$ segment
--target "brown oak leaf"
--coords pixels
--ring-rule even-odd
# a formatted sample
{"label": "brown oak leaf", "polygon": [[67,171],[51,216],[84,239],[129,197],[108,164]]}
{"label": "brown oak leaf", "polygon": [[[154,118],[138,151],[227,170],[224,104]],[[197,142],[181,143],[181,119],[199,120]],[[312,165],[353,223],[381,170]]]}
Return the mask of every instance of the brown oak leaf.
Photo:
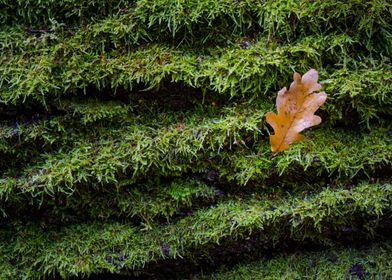
{"label": "brown oak leaf", "polygon": [[299,133],[305,129],[320,124],[322,119],[318,116],[314,115],[316,111],[326,100],[327,96],[325,92],[317,92],[321,89],[321,85],[317,83],[318,77],[318,71],[311,69],[301,77],[299,73],[294,73],[293,80],[288,91],[286,87],[285,87],[279,91],[276,101],[276,105],[278,113],[270,112],[266,112],[266,121],[271,125],[274,130],[274,134],[270,136],[271,151],[276,152],[287,150],[290,144],[303,140],[304,136]]}

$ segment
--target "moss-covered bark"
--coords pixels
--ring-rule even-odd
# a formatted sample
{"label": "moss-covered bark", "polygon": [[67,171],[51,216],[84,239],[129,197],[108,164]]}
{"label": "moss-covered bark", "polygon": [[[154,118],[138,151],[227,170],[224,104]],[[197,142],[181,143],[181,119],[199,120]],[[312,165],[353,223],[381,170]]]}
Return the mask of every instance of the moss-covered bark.
{"label": "moss-covered bark", "polygon": [[[82,277],[113,274],[148,275],[154,265],[180,264],[183,259],[202,265],[219,250],[227,251],[230,246],[239,246],[256,237],[265,247],[253,253],[253,259],[267,254],[275,247],[282,251],[287,240],[331,248],[358,238],[389,244],[384,224],[392,215],[391,175],[392,171],[392,61],[392,4],[386,0],[270,1],[195,0],[121,1],[59,1],[45,0],[13,1],[3,0],[0,4],[0,209],[0,279],[36,279]],[[306,140],[275,156],[271,154],[268,142],[269,127],[265,124],[264,113],[273,109],[276,92],[290,82],[294,71],[305,72],[310,68],[316,68],[329,99],[320,111],[324,123],[306,133]],[[232,277],[239,269],[247,279],[249,269],[270,278],[279,275],[309,277],[301,266],[276,258],[280,270],[239,267],[235,270],[205,277]],[[383,276],[392,274],[390,264],[375,261]],[[335,275],[320,262],[320,275]],[[339,276],[346,277],[350,272],[337,270]],[[345,261],[346,257],[346,251],[337,251]],[[322,252],[308,258],[324,258]],[[288,270],[296,270],[291,274],[283,274]]]}

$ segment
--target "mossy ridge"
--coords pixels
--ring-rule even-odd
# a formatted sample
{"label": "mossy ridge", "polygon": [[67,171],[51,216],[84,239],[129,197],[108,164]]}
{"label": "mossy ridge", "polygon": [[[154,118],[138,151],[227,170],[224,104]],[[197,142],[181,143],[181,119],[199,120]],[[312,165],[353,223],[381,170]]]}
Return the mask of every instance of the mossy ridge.
{"label": "mossy ridge", "polygon": [[392,106],[392,64],[387,62],[384,64],[379,64],[375,61],[369,60],[368,64],[360,62],[351,62],[357,64],[349,70],[345,67],[332,71],[328,69],[329,75],[321,70],[321,78],[326,77],[322,82],[323,86],[322,90],[328,93],[328,101],[325,109],[328,113],[329,121],[332,123],[336,121],[349,124],[354,121],[361,124],[365,124],[370,128],[370,120],[379,119],[380,116],[389,118],[392,112],[388,109]]}
{"label": "mossy ridge", "polygon": [[[134,125],[139,122],[141,118],[137,115],[132,113],[134,106],[117,101],[98,101],[94,99],[90,100],[81,101],[69,100],[61,100],[60,104],[55,105],[51,104],[44,108],[42,112],[33,111],[29,114],[19,109],[6,111],[5,120],[0,122],[0,153],[4,159],[11,157],[18,160],[11,163],[25,164],[33,160],[37,160],[37,156],[43,153],[49,153],[72,146],[75,139],[82,139],[88,137],[95,137],[88,127],[94,123],[96,128],[95,133],[101,132],[104,130],[109,131],[119,126]],[[4,166],[13,167],[8,162]],[[1,162],[0,169],[3,169]]]}
{"label": "mossy ridge", "polygon": [[[147,114],[150,118],[152,109],[157,105],[153,103],[143,103],[143,99],[136,100],[138,94],[130,93],[128,94],[135,97],[129,104],[120,102],[113,97],[113,101],[101,101],[95,100],[83,101],[60,99],[60,105],[47,104],[51,110],[59,110],[65,115],[58,117],[46,113],[47,120],[30,122],[30,120],[23,121],[16,121],[2,127],[0,131],[2,140],[0,150],[13,154],[22,153],[18,158],[27,158],[25,148],[30,142],[42,147],[49,147],[56,143],[62,143],[62,146],[69,146],[71,139],[85,138],[84,132],[87,124],[95,123],[95,125],[101,127],[101,122],[108,127],[108,131],[113,130],[114,122],[120,122],[128,125],[127,118],[135,118],[146,125],[150,122],[144,117],[147,106]],[[391,114],[389,109],[392,103],[392,84],[388,81],[392,80],[392,70],[387,61],[382,62],[370,60],[365,63],[355,63],[350,69],[344,66],[337,70],[323,69],[320,72],[323,89],[328,93],[329,101],[324,109],[329,116],[323,115],[323,119],[327,118],[329,123],[342,122],[349,125],[353,121],[366,123],[370,128],[370,121],[376,119],[382,122]],[[272,97],[261,96],[254,99],[248,106],[256,112],[260,106],[269,107],[272,103]],[[224,107],[216,107],[218,114],[227,114]],[[200,109],[200,114],[205,116],[209,104]],[[173,112],[169,111],[165,115],[168,116]],[[105,130],[104,126],[97,130]],[[262,84],[260,79],[257,83]],[[150,93],[145,93],[146,97]],[[195,100],[190,102],[195,104]]]}
{"label": "mossy ridge", "polygon": [[[365,182],[348,190],[343,188],[324,188],[317,194],[308,196],[304,194],[288,195],[274,201],[270,198],[266,199],[257,196],[248,200],[241,199],[223,202],[209,208],[201,210],[173,225],[168,226],[170,232],[176,232],[180,229],[183,240],[183,247],[187,245],[191,247],[211,243],[218,243],[226,238],[234,239],[241,238],[245,235],[262,230],[265,235],[274,240],[289,237],[300,240],[311,239],[328,244],[334,237],[322,235],[347,223],[356,223],[352,219],[355,215],[378,216],[386,215],[391,208],[390,198],[392,189],[390,183],[380,184],[369,184]],[[352,217],[344,216],[352,212]],[[366,230],[366,225],[362,230]],[[375,224],[369,227],[373,228]]]}
{"label": "mossy ridge", "polygon": [[134,4],[137,0],[121,0],[115,1],[97,0],[85,1],[67,0],[63,1],[49,0],[19,0],[13,1],[7,0],[3,0],[0,5],[1,10],[0,15],[0,22],[4,24],[21,24],[38,27],[42,27],[51,23],[51,20],[55,20],[62,23],[67,21],[67,24],[76,24],[78,25],[107,16],[117,14],[128,11]]}
{"label": "mossy ridge", "polygon": [[[202,87],[208,74],[215,79],[205,86],[220,92],[227,91],[229,86],[221,83],[215,84],[221,80],[225,80],[223,75],[231,75],[238,79],[238,71],[245,71],[240,77],[249,82],[250,75],[246,72],[254,72],[260,75],[259,79],[265,74],[267,65],[283,72],[283,64],[287,68],[286,73],[295,68],[294,65],[301,65],[301,69],[309,68],[309,64],[318,65],[324,60],[330,59],[334,63],[342,63],[346,60],[350,60],[349,54],[355,49],[355,54],[365,56],[369,53],[358,48],[360,41],[347,35],[341,34],[328,34],[301,38],[291,43],[284,44],[270,43],[263,37],[258,41],[245,48],[235,44],[230,45],[224,48],[218,47],[202,48],[197,51],[187,48],[176,48],[161,44],[151,44],[146,47],[131,51],[121,51],[117,50],[106,52],[68,41],[63,42],[51,47],[44,47],[31,52],[12,55],[3,55],[1,68],[2,74],[3,91],[11,90],[9,98],[3,93],[3,101],[17,99],[14,95],[29,96],[18,92],[22,88],[34,95],[56,93],[78,88],[85,90],[88,85],[93,85],[98,88],[110,87],[114,89],[120,86],[131,89],[133,85],[140,83],[152,88],[157,87],[164,78],[173,81],[182,81],[186,84],[196,87]],[[49,87],[45,88],[43,84],[38,81],[32,84],[29,80],[33,74],[40,80],[50,81]],[[251,90],[258,90],[257,86],[250,84]],[[27,76],[27,82],[20,78],[22,74]],[[107,73],[103,73],[103,68],[108,68]],[[257,65],[249,67],[250,62]],[[211,68],[216,69],[217,73],[212,72]],[[234,86],[239,81],[233,81]]]}
{"label": "mossy ridge", "polygon": [[357,227],[355,216],[366,217],[366,223],[356,230],[371,236],[379,221],[379,217],[391,211],[392,184],[371,184],[363,183],[349,190],[326,188],[316,195],[308,197],[301,195],[284,199],[280,201],[254,199],[223,202],[207,209],[202,209],[172,225],[154,228],[148,231],[141,231],[128,224],[106,223],[79,224],[59,229],[48,229],[36,224],[13,224],[1,229],[1,252],[5,261],[2,265],[1,274],[6,275],[11,273],[8,264],[13,263],[19,275],[38,272],[37,278],[59,274],[63,278],[88,275],[92,273],[107,272],[117,273],[123,269],[140,269],[147,263],[167,258],[176,258],[182,256],[191,256],[194,250],[202,250],[213,244],[218,244],[228,238],[232,240],[241,240],[253,233],[262,232],[266,240],[276,241],[289,237],[300,240],[308,239],[328,245],[334,238],[327,235],[328,231],[339,231],[339,227],[346,226]]}
{"label": "mossy ridge", "polygon": [[[151,45],[146,48],[123,54],[114,52],[103,55],[95,50],[87,51],[80,46],[75,49],[64,44],[57,48],[45,49],[42,54],[27,58],[23,55],[4,56],[0,69],[2,73],[0,77],[2,85],[0,93],[3,102],[18,103],[29,98],[36,99],[44,103],[48,97],[76,91],[86,91],[88,87],[93,86],[99,90],[110,88],[114,90],[120,87],[130,90],[139,84],[148,89],[158,88],[163,81],[181,82],[188,86],[221,92],[227,92],[233,96],[240,94],[244,95],[250,92],[259,92],[268,87],[276,84],[275,78],[279,75],[289,74],[296,66],[301,65],[301,69],[309,68],[309,64],[317,64],[320,57],[313,45],[307,40],[278,47],[267,46],[264,40],[246,49],[236,46],[228,48],[213,48],[196,53],[192,50],[180,49],[159,45]],[[59,59],[57,53],[61,54]]]}
{"label": "mossy ridge", "polygon": [[149,230],[153,223],[167,223],[177,217],[183,216],[197,208],[212,204],[222,197],[222,192],[218,189],[203,183],[199,178],[189,179],[173,179],[170,183],[162,182],[141,184],[130,186],[125,185],[116,190],[97,190],[93,192],[89,190],[79,188],[70,196],[60,194],[55,197],[47,198],[40,204],[33,204],[30,199],[30,205],[25,205],[21,199],[16,203],[4,202],[0,210],[3,215],[2,223],[8,223],[15,220],[28,221],[33,220],[52,225],[59,225],[63,226],[90,221],[126,221]]}
{"label": "mossy ridge", "polygon": [[[36,122],[10,122],[0,128],[1,144],[3,157],[19,155],[20,160],[32,150],[50,155],[60,149],[65,153],[74,147],[76,143],[97,146],[97,138],[108,142],[117,137],[123,137],[132,131],[155,141],[159,140],[159,135],[172,139],[185,149],[190,145],[206,141],[203,137],[208,136],[209,140],[220,145],[228,137],[233,138],[244,129],[256,135],[261,133],[262,122],[264,111],[272,109],[272,104],[266,106],[261,104],[255,104],[249,108],[246,103],[229,105],[219,108],[214,103],[198,106],[187,112],[177,111],[167,111],[159,112],[159,104],[154,105],[155,101],[145,104],[142,99],[137,106],[111,102],[73,103],[69,108],[68,114],[61,116],[49,118],[43,117],[43,119]],[[133,140],[133,145],[142,145],[143,139],[139,137]],[[94,122],[95,127],[94,131],[88,128]],[[185,134],[181,137],[182,130]],[[137,111],[137,113],[127,111]]]}
{"label": "mossy ridge", "polygon": [[[45,105],[54,97],[85,93],[94,87],[99,91],[137,90],[141,87],[147,89],[157,89],[169,81],[184,84],[190,87],[199,88],[208,94],[212,94],[218,92],[228,96],[248,97],[265,96],[267,92],[278,89],[288,84],[292,71],[304,72],[313,67],[319,68],[322,80],[329,82],[328,90],[334,92],[343,91],[336,94],[338,101],[329,107],[336,117],[342,119],[345,111],[355,111],[366,122],[383,114],[391,102],[389,81],[392,71],[387,59],[376,59],[363,57],[364,62],[358,63],[347,55],[353,42],[345,35],[333,35],[317,38],[303,38],[294,43],[275,47],[265,45],[262,41],[245,49],[238,47],[208,49],[209,54],[195,52],[154,45],[130,54],[102,57],[98,53],[82,54],[74,52],[64,61],[59,64],[46,54],[30,58],[34,61],[27,61],[21,56],[11,56],[9,61],[2,65],[3,74],[1,78],[3,85],[1,92],[3,102],[19,104],[27,100],[37,100]],[[333,71],[329,64],[333,62],[341,65],[339,71]],[[356,83],[346,81],[347,76],[354,78]],[[352,100],[350,91],[355,91],[356,95]],[[366,93],[369,89],[376,93],[370,95]],[[366,80],[362,81],[358,78],[362,76]],[[365,107],[369,104],[370,108]],[[336,106],[337,110],[332,109]]]}
{"label": "mossy ridge", "polygon": [[167,91],[152,92],[122,93],[121,97],[114,95],[105,96],[105,93],[98,92],[99,98],[92,96],[81,98],[71,98],[53,99],[44,107],[34,103],[17,106],[8,105],[0,108],[1,115],[3,119],[0,123],[0,151],[5,152],[13,152],[16,141],[19,150],[21,145],[34,144],[33,140],[40,139],[47,145],[62,141],[83,138],[76,134],[84,134],[88,138],[92,132],[88,129],[92,124],[100,134],[114,132],[125,127],[138,124],[158,129],[172,125],[180,120],[185,118],[189,121],[196,118],[205,121],[209,119],[223,118],[238,114],[246,113],[248,111],[256,112],[272,105],[252,104],[251,108],[247,102],[236,102],[228,105],[228,100],[213,98],[208,98],[202,95],[201,91],[185,95],[184,92],[192,90],[187,88],[176,92]]}
{"label": "mossy ridge", "polygon": [[244,184],[250,180],[263,180],[266,176],[276,173],[283,175],[306,171],[308,175],[315,174],[321,176],[326,176],[343,179],[353,178],[360,173],[370,174],[381,167],[391,165],[392,156],[391,158],[392,149],[391,145],[390,128],[379,130],[373,126],[374,130],[369,131],[358,128],[350,130],[323,127],[322,129],[316,129],[307,132],[305,141],[292,146],[288,151],[279,154],[271,160],[267,160],[267,154],[262,154],[264,147],[245,156],[234,153],[229,157],[231,171],[227,170],[222,171],[222,176]]}
{"label": "mossy ridge", "polygon": [[[272,108],[272,98],[255,98],[250,104],[239,102],[238,106],[219,105],[222,101],[221,99],[209,102],[203,105],[197,105],[197,99],[184,102],[191,105],[191,113],[178,111],[166,110],[159,112],[161,109],[157,107],[160,103],[153,100],[145,101],[130,93],[135,98],[125,103],[116,100],[108,101],[100,101],[93,99],[82,101],[61,99],[59,104],[51,105],[41,116],[35,113],[33,117],[16,115],[10,120],[1,124],[0,131],[0,148],[3,158],[18,158],[20,164],[26,165],[30,160],[35,159],[42,153],[50,153],[60,149],[69,150],[77,139],[91,139],[97,137],[97,133],[101,135],[116,134],[119,129],[138,124],[155,131],[173,126],[181,126],[183,117],[188,126],[195,127],[193,123],[207,122],[216,119],[226,119],[243,114],[248,115],[255,114],[261,118],[260,114]],[[371,129],[371,120],[376,119],[380,122],[387,122],[386,118],[391,112],[387,109],[392,105],[391,83],[387,82],[391,79],[392,71],[386,66],[381,65],[366,69],[366,65],[360,64],[359,69],[349,70],[343,68],[330,74],[320,71],[323,78],[329,74],[331,78],[322,80],[324,89],[329,95],[329,101],[324,109],[323,118],[328,124],[343,123],[350,126],[353,121],[365,123]],[[87,128],[93,124],[97,127],[92,135]],[[260,132],[265,130],[264,123],[260,120]],[[60,110],[58,114],[49,113],[54,110]],[[149,96],[151,93],[146,93],[141,96]],[[6,167],[12,167],[7,162]],[[177,97],[182,99],[181,94]],[[244,106],[249,108],[243,110]],[[16,110],[13,114],[18,114]]]}
{"label": "mossy ridge", "polygon": [[[115,3],[99,0],[81,3],[71,0],[67,2],[45,1],[29,1],[31,5],[21,5],[20,1],[5,4],[17,10],[9,11],[3,8],[3,18],[16,17],[19,22],[35,25],[49,24],[49,18],[70,23],[87,18],[93,21],[102,15],[106,14],[110,17],[95,24],[90,24],[91,35],[85,32],[82,36],[89,42],[89,38],[100,37],[102,42],[111,44],[120,40],[132,43],[141,43],[150,42],[158,37],[165,38],[177,38],[177,42],[187,42],[192,45],[197,41],[207,42],[210,36],[216,38],[235,33],[242,35],[249,34],[249,30],[261,32],[268,36],[277,36],[289,40],[299,34],[307,34],[337,30],[364,34],[362,41],[366,42],[371,38],[379,36],[386,38],[390,27],[391,5],[388,1],[313,1],[271,1],[255,2],[250,0],[234,2],[230,0],[214,0],[172,1],[168,0],[150,1],[146,0],[134,1],[119,1]],[[98,14],[78,16],[82,13],[88,13],[90,6],[100,6]],[[204,29],[209,30],[201,36],[200,32]],[[36,13],[37,9],[44,14]],[[68,21],[64,14],[70,18]],[[62,14],[56,14],[57,10]],[[208,35],[215,33],[215,36]]]}
{"label": "mossy ridge", "polygon": [[[150,225],[158,219],[165,218],[167,223],[175,215],[180,214],[180,211],[187,211],[195,207],[209,203],[210,204],[216,201],[219,195],[219,190],[200,181],[195,179],[182,180],[177,178],[168,184],[158,184],[153,188],[149,187],[139,188],[133,188],[127,191],[125,190],[121,193],[114,194],[109,194],[105,197],[97,195],[97,203],[93,207],[89,207],[87,216],[103,220],[113,217],[123,217],[138,218],[147,229]],[[66,207],[70,209],[77,209],[82,212],[80,205],[85,204],[78,199],[74,199],[71,195],[69,205]],[[112,206],[119,209],[106,211],[111,207],[103,206],[104,200],[106,200],[106,206],[109,202],[113,202]],[[90,199],[90,204],[94,204],[94,199]],[[86,194],[91,196],[91,193]]]}
{"label": "mossy ridge", "polygon": [[[46,28],[42,29],[27,28],[23,25],[7,26],[0,30],[1,43],[0,48],[3,52],[13,50],[15,54],[25,51],[36,52],[35,46],[47,47],[66,42],[75,47],[83,46],[106,53],[115,49],[119,51],[130,50],[153,43],[157,43],[196,48],[215,45],[225,46],[235,43],[240,44],[245,47],[262,37],[266,39],[268,43],[281,42],[290,42],[299,37],[333,33],[347,34],[353,37],[367,49],[388,56],[392,49],[392,38],[389,32],[392,22],[388,21],[391,15],[390,4],[377,1],[324,1],[320,3],[311,3],[307,1],[280,1],[278,6],[276,1],[265,1],[261,3],[250,1],[240,1],[237,5],[230,0],[178,1],[164,0],[160,1],[139,1],[140,5],[136,5],[129,14],[114,16],[102,21],[96,22],[92,19],[92,23],[86,26],[72,28],[56,21],[51,22]],[[325,18],[328,14],[332,18]]]}
{"label": "mossy ridge", "polygon": [[300,278],[313,279],[354,279],[358,278],[371,279],[389,279],[392,275],[392,262],[390,256],[392,253],[392,243],[388,241],[381,243],[375,243],[365,247],[348,248],[342,247],[320,250],[312,252],[302,252],[290,254],[281,254],[270,259],[263,259],[246,264],[240,264],[233,267],[223,267],[218,271],[210,275],[206,274],[202,274],[192,277],[193,280],[199,279],[222,280],[230,279],[234,280],[253,279],[296,279]]}
{"label": "mossy ridge", "polygon": [[[114,188],[123,179],[127,179],[129,183],[134,183],[150,174],[156,177],[177,176],[188,173],[200,173],[208,169],[218,171],[223,178],[245,185],[249,180],[261,182],[271,176],[277,174],[288,174],[294,171],[312,169],[312,173],[333,175],[339,178],[352,178],[360,172],[365,173],[371,172],[382,166],[391,166],[392,148],[389,132],[391,127],[374,127],[372,131],[348,131],[344,129],[329,129],[317,130],[307,134],[308,139],[294,146],[288,151],[272,158],[268,141],[259,141],[260,137],[259,125],[264,114],[260,111],[258,115],[248,115],[234,116],[224,121],[218,119],[198,126],[182,127],[174,126],[156,131],[146,127],[129,127],[116,132],[111,131],[100,139],[76,141],[71,149],[44,155],[40,161],[24,169],[17,179],[13,175],[0,179],[2,187],[0,195],[5,200],[21,194],[35,196],[44,194],[53,195],[57,193],[72,194],[78,186],[90,186],[99,185]],[[247,147],[247,142],[257,144],[253,147]]]}
{"label": "mossy ridge", "polygon": [[[258,139],[260,132],[259,127],[265,111],[261,109],[255,111],[244,108],[239,110],[227,108],[226,114],[203,119],[198,113],[182,121],[172,122],[167,126],[148,126],[138,123],[109,130],[105,129],[101,131],[92,131],[89,137],[85,134],[76,139],[74,137],[72,147],[65,147],[60,151],[43,155],[40,164],[28,167],[24,172],[27,177],[2,181],[4,186],[20,186],[16,188],[11,187],[15,192],[18,188],[24,192],[34,191],[56,193],[57,187],[64,186],[60,192],[73,192],[73,184],[85,184],[94,181],[100,185],[108,184],[113,186],[127,173],[126,178],[130,177],[136,179],[145,176],[157,168],[164,174],[171,176],[189,171],[193,165],[192,160],[197,158],[197,153],[207,150],[215,154],[220,154],[220,150],[224,148],[226,141],[233,142],[236,138],[241,139],[245,135],[254,139]],[[39,180],[38,172],[51,181],[48,186],[43,180],[39,183],[30,181],[33,177]],[[198,170],[204,170],[204,163],[199,166],[193,166]],[[59,173],[55,176],[50,170],[54,167]],[[11,191],[8,187],[1,190],[5,193]],[[91,167],[95,170],[83,170]],[[56,181],[52,181],[56,177]]]}

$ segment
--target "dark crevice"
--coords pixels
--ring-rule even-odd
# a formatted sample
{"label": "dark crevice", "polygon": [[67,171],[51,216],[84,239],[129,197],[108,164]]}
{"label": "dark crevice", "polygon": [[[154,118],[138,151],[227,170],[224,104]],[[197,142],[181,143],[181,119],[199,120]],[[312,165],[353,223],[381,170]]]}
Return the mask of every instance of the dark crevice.
{"label": "dark crevice", "polygon": [[110,101],[125,105],[132,105],[139,114],[151,112],[164,112],[168,113],[175,112],[190,112],[198,106],[208,106],[212,104],[217,108],[232,104],[234,102],[241,101],[241,97],[233,98],[219,94],[204,94],[200,88],[196,88],[190,87],[180,82],[176,83],[166,82],[162,82],[159,88],[145,91],[144,86],[140,85],[130,90],[120,87],[115,90],[108,88],[99,89],[91,85],[84,91],[79,90],[76,94],[69,93],[60,97],[46,98],[44,104],[40,101],[27,99],[23,104],[11,105],[13,104],[0,104],[0,120],[4,123],[14,124],[16,126],[20,123],[27,124],[31,124],[59,116],[65,116],[67,113],[62,103],[67,102],[76,103],[99,102],[103,104]]}

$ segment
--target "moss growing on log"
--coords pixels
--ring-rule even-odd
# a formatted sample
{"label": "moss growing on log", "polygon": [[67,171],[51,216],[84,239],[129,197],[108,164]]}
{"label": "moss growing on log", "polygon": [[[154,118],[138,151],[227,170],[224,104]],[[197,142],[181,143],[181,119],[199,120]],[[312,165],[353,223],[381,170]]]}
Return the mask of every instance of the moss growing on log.
{"label": "moss growing on log", "polygon": [[[218,244],[226,239],[239,241],[251,234],[262,232],[266,241],[275,242],[288,237],[300,240],[310,239],[321,244],[327,244],[333,241],[341,228],[345,226],[354,228],[355,233],[371,237],[381,215],[390,213],[390,205],[392,197],[392,186],[388,184],[370,184],[364,183],[349,190],[340,188],[332,189],[327,187],[316,195],[300,195],[292,197],[288,196],[276,199],[262,199],[255,197],[245,199],[239,198],[226,201],[205,209],[201,209],[177,222],[162,226],[153,226],[148,232],[138,229],[130,223],[83,223],[60,228],[46,228],[39,225],[15,222],[1,230],[1,236],[3,240],[2,259],[15,264],[19,271],[27,275],[33,274],[37,271],[44,271],[49,275],[67,277],[108,271],[115,272],[125,268],[135,269],[143,267],[145,264],[167,258],[192,257],[193,250],[202,250],[212,244]],[[366,218],[366,223],[361,225],[357,224],[356,217]],[[1,270],[4,276],[11,272],[7,271],[6,266]]]}
{"label": "moss growing on log", "polygon": [[[260,257],[289,240],[302,244],[309,242],[334,248],[342,243],[350,244],[355,236],[385,243],[385,224],[391,214],[392,129],[391,125],[392,87],[392,7],[389,1],[330,0],[326,1],[258,1],[206,0],[176,1],[169,0],[15,1],[4,0],[0,4],[0,175],[0,278],[27,279],[69,278],[112,274],[147,275],[155,264],[180,263],[180,257],[201,265],[218,250],[241,245],[254,237],[267,247],[253,256]],[[290,82],[294,71],[302,73],[316,67],[329,100],[319,111],[324,123],[306,133],[306,140],[275,156],[271,154],[268,139],[269,129],[263,115],[273,108],[277,91]],[[266,263],[266,268],[240,265],[235,270],[207,276],[229,278],[239,271],[248,279],[251,268],[264,277],[309,276],[295,257],[291,264],[282,257]],[[314,275],[335,275],[323,266],[323,254],[309,254],[320,261]],[[375,261],[380,271],[388,273],[388,266]],[[337,252],[345,266],[347,250]],[[285,272],[298,264],[298,269],[293,275]],[[337,276],[347,275],[347,270],[337,270]],[[377,275],[364,264],[370,275]]]}
{"label": "moss growing on log", "polygon": [[221,279],[286,279],[304,278],[309,279],[364,279],[368,278],[381,279],[389,278],[392,274],[390,255],[392,251],[392,244],[389,242],[365,247],[353,248],[340,248],[332,250],[328,250],[312,252],[303,252],[281,255],[275,258],[269,260],[267,259],[244,265],[239,265],[234,268],[228,268],[212,275],[198,275],[193,279],[212,279],[216,280]]}

